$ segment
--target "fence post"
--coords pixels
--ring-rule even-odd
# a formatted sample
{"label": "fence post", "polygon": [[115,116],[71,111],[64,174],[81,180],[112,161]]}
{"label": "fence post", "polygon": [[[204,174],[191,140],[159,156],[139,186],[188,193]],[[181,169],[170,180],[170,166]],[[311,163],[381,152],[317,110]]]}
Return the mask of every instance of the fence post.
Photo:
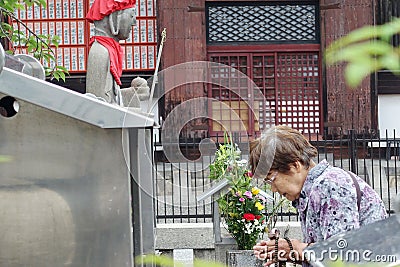
{"label": "fence post", "polygon": [[356,137],[356,132],[354,129],[350,129],[349,132],[349,138],[350,160],[350,171],[354,173],[356,173],[357,172],[356,167],[357,152]]}

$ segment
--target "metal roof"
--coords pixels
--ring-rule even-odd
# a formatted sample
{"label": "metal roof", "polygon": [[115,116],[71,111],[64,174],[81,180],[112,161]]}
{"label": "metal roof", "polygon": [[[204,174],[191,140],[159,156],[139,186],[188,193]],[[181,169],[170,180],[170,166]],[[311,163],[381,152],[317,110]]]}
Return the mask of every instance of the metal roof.
{"label": "metal roof", "polygon": [[102,128],[135,128],[152,127],[155,123],[151,114],[138,113],[119,106],[110,104],[92,97],[82,94],[73,91],[62,87],[27,75],[8,68],[4,67],[0,74],[0,93],[2,93],[39,106],[77,119]]}

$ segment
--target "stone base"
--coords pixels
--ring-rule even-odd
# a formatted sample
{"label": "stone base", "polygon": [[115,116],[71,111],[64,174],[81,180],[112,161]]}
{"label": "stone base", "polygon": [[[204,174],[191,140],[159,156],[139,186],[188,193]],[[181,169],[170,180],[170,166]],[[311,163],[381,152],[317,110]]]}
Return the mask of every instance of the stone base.
{"label": "stone base", "polygon": [[237,250],[233,251],[227,251],[227,263],[228,267],[262,267],[264,262],[265,261],[258,260],[254,255],[253,250]]}

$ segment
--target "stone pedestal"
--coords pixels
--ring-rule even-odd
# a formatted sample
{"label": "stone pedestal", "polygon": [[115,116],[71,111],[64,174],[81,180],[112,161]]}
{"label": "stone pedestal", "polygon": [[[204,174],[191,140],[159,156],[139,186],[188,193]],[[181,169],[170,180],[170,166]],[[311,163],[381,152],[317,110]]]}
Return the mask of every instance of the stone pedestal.
{"label": "stone pedestal", "polygon": [[260,260],[257,259],[254,255],[254,254],[253,250],[235,250],[233,251],[227,251],[227,263],[228,267],[262,267],[264,262]]}

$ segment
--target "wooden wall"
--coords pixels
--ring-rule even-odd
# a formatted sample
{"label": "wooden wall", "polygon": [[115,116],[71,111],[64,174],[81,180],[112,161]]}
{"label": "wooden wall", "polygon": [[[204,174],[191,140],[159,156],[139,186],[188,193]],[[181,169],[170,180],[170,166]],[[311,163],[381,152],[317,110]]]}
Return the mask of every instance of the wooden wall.
{"label": "wooden wall", "polygon": [[[168,114],[178,105],[186,100],[198,97],[207,96],[206,87],[201,83],[190,83],[190,81],[185,85],[174,88],[169,88],[174,84],[183,78],[179,76],[186,71],[175,66],[182,63],[187,63],[183,68],[187,68],[191,66],[190,62],[199,61],[206,61],[207,57],[206,52],[205,11],[204,13],[205,0],[161,0],[157,1],[158,17],[158,32],[161,32],[164,27],[167,31],[167,36],[163,52],[161,64],[161,68],[169,77],[165,77],[163,87],[169,92],[165,94],[165,106],[164,115]],[[182,135],[187,137],[195,135],[204,134],[205,130],[201,131],[197,131],[192,128],[205,128],[206,124],[206,119],[197,119],[190,122],[182,131]],[[194,118],[203,114],[207,111],[207,107],[200,103],[192,103],[195,105],[188,105],[183,108],[182,113],[187,114]],[[178,71],[168,72],[169,67]],[[181,123],[177,121],[177,126]],[[190,11],[188,7],[192,7]]]}
{"label": "wooden wall", "polygon": [[[180,63],[207,60],[206,48],[205,15],[204,8],[206,0],[161,0],[157,2],[158,16],[158,33],[165,27],[167,31],[167,38],[160,68],[164,70]],[[360,87],[352,90],[346,86],[343,73],[344,64],[324,68],[323,76],[325,107],[325,122],[341,123],[343,130],[352,129],[363,130],[373,128],[374,123],[371,114],[373,109],[370,79],[365,79]],[[321,41],[322,51],[333,41],[364,25],[374,25],[375,0],[320,0],[321,10]],[[165,95],[164,111],[164,115],[168,114],[179,104],[194,97],[207,96],[207,87],[200,83],[181,86],[172,90]],[[206,121],[201,118],[190,123],[182,132],[184,136],[200,135],[206,133],[192,130],[206,128]],[[190,106],[189,113],[194,116],[206,113],[207,106]],[[188,6],[194,7],[190,13]],[[333,7],[339,2],[339,8]],[[169,80],[177,79],[169,76]]]}
{"label": "wooden wall", "polygon": [[[365,79],[360,87],[355,89],[351,89],[346,86],[343,73],[344,69],[343,63],[338,65],[327,67],[323,75],[324,83],[326,86],[326,122],[336,122],[341,124],[344,131],[348,129],[354,129],[359,130],[370,129],[372,125],[371,113],[372,109],[371,104],[371,83],[369,78]],[[321,44],[323,50],[333,41],[347,34],[351,31],[365,25],[373,25],[375,8],[374,0],[321,0],[321,5],[329,6],[339,2],[339,8],[321,10]]]}

